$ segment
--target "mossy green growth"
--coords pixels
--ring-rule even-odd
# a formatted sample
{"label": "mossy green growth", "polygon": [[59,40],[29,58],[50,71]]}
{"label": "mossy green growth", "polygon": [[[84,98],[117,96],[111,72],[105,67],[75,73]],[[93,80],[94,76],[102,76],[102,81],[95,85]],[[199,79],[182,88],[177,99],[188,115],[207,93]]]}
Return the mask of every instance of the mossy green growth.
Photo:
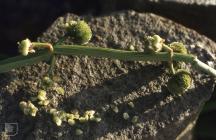
{"label": "mossy green growth", "polygon": [[79,22],[75,23],[68,27],[69,35],[73,37],[73,39],[74,43],[83,44],[87,44],[90,40],[92,36],[92,32],[90,27],[89,26],[85,21],[81,20],[82,21],[77,21]]}
{"label": "mossy green growth", "polygon": [[175,94],[179,95],[183,93],[191,86],[192,80],[191,76],[189,72],[184,70],[180,70],[170,78],[167,85],[169,91],[173,94]]}
{"label": "mossy green growth", "polygon": [[186,48],[184,44],[180,42],[174,42],[170,44],[169,43],[169,47],[173,50],[173,52],[177,53],[186,54],[188,53]]}

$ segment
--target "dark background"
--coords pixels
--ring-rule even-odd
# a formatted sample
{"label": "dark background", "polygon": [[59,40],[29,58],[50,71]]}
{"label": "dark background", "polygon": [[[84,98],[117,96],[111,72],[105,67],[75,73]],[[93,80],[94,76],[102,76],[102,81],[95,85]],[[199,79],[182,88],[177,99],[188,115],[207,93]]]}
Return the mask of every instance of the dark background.
{"label": "dark background", "polygon": [[[56,18],[65,14],[69,12],[74,13],[80,15],[89,15],[98,16],[108,14],[115,11],[131,9],[141,12],[151,12],[166,17],[175,21],[185,26],[193,29],[215,41],[216,41],[216,5],[206,5],[205,2],[200,5],[194,4],[188,4],[182,3],[177,0],[173,2],[151,2],[147,0],[0,0],[0,43],[1,41],[0,50],[0,55],[12,56],[17,54],[17,41],[27,38],[34,40],[44,32],[52,23]],[[213,125],[216,120],[216,116],[214,112],[214,109],[208,110],[208,105],[205,110],[200,117],[195,131],[196,139],[216,139],[216,126]],[[216,98],[212,97],[210,104],[214,103]]]}

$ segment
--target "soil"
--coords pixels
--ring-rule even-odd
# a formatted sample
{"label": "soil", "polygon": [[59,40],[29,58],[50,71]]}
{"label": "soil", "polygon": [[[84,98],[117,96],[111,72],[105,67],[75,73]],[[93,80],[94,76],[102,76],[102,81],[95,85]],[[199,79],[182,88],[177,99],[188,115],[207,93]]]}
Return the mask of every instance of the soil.
{"label": "soil", "polygon": [[[35,118],[24,115],[18,107],[19,102],[23,100],[27,101],[32,96],[36,95],[40,87],[38,83],[46,74],[48,67],[46,63],[41,63],[30,66],[20,68],[0,75],[0,122],[17,122],[19,127],[18,135],[7,139],[33,139],[37,140],[42,139],[62,139],[67,140],[71,139],[86,140],[91,140],[95,139],[102,140],[114,140],[118,139],[123,140],[127,139],[140,140],[144,139],[153,140],[171,140],[181,137],[190,124],[195,122],[203,105],[210,97],[214,88],[214,79],[209,76],[196,71],[189,66],[186,68],[191,70],[193,79],[193,83],[190,89],[186,93],[179,97],[175,96],[168,92],[166,85],[170,75],[167,71],[167,67],[166,63],[156,62],[137,62],[113,60],[105,58],[96,58],[84,56],[58,56],[54,74],[61,79],[58,84],[66,90],[64,97],[48,91],[48,97],[52,96],[55,101],[54,107],[60,110],[70,111],[77,110],[82,113],[87,110],[93,109],[100,113],[102,120],[100,123],[91,122],[83,124],[77,124],[73,127],[64,122],[61,127],[57,127],[52,121],[51,117],[41,108]],[[123,12],[114,13],[109,16],[93,17],[79,17],[72,14],[68,14],[63,17],[58,18],[53,24],[38,40],[48,42],[54,43],[66,33],[60,28],[61,24],[70,20],[85,19],[91,27],[93,32],[93,37],[91,43],[101,47],[108,47],[118,49],[128,49],[132,44],[138,52],[143,50],[143,36],[157,34],[166,39],[167,43],[175,41],[180,41],[184,43],[190,52],[198,56],[200,60],[206,63],[215,59],[212,54],[216,53],[214,42],[192,30],[186,28],[169,20],[153,14],[147,13],[137,13],[133,11],[121,11]],[[127,111],[131,117],[135,115],[140,116],[137,125],[123,119],[122,114]],[[119,107],[119,113],[115,113],[110,109],[106,109],[113,104]],[[75,128],[81,128],[84,133],[80,136],[75,135]],[[130,108],[127,103],[132,101],[136,108]],[[72,44],[69,38],[65,43]]]}

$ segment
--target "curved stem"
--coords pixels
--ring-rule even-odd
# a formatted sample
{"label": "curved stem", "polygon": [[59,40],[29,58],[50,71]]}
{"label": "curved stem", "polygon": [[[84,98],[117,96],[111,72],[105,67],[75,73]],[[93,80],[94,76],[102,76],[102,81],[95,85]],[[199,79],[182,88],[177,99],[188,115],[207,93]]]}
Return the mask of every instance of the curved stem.
{"label": "curved stem", "polygon": [[53,48],[52,44],[48,43],[32,42],[32,47],[35,48],[46,48],[51,52],[53,52]]}

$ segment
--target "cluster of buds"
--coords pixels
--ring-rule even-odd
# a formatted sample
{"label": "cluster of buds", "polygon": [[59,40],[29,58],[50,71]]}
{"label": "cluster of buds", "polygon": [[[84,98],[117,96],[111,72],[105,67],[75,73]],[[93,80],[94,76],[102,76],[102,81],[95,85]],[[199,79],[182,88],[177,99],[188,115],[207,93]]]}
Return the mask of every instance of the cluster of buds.
{"label": "cluster of buds", "polygon": [[145,52],[146,53],[155,53],[160,52],[163,48],[163,44],[165,40],[163,39],[158,35],[154,35],[152,36],[148,36],[144,38]]}

